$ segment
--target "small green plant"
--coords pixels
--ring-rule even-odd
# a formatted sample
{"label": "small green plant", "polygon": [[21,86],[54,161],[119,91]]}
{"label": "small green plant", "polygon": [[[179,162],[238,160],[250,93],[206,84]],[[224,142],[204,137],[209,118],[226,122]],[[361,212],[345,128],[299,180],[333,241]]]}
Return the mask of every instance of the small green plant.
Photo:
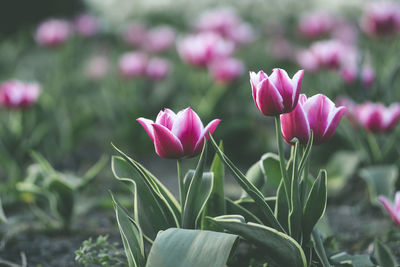
{"label": "small green plant", "polygon": [[110,243],[107,235],[105,236],[99,235],[94,242],[91,237],[87,240],[83,241],[82,245],[75,253],[76,255],[75,260],[84,265],[85,267],[94,265],[97,266],[125,266],[124,256],[118,248],[118,242]]}

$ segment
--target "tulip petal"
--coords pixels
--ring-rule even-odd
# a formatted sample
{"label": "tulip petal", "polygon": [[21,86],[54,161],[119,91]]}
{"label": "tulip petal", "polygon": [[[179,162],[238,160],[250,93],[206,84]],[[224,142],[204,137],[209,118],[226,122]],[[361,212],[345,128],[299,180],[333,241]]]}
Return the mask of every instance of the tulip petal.
{"label": "tulip petal", "polygon": [[304,73],[304,70],[300,70],[293,76],[292,81],[292,85],[294,89],[293,98],[293,105],[296,106],[298,100],[297,100],[300,94],[302,81]]}
{"label": "tulip petal", "polygon": [[154,131],[154,143],[156,152],[160,157],[167,158],[179,158],[183,157],[184,153],[183,151],[183,147],[179,139],[174,135],[172,133],[169,129],[162,125],[158,124],[152,124]]}
{"label": "tulip petal", "polygon": [[278,90],[275,86],[269,79],[266,79],[261,82],[261,86],[259,88],[257,92],[257,106],[262,113],[267,116],[271,116],[280,114],[284,111],[283,99]]}
{"label": "tulip petal", "polygon": [[323,135],[321,142],[324,142],[330,139],[334,134],[342,116],[343,116],[346,110],[346,107],[342,106],[337,108],[335,106],[333,111],[331,111],[328,117],[327,128],[326,127],[325,132]]}
{"label": "tulip petal", "polygon": [[303,106],[304,109],[307,115],[308,121],[309,121],[310,129],[313,130],[314,136],[314,144],[319,144],[322,142],[322,138],[324,134],[327,127],[327,119],[329,116],[330,111],[334,105],[327,97],[321,94],[317,94],[309,98]]}
{"label": "tulip petal", "polygon": [[170,130],[171,130],[173,125],[176,118],[176,114],[171,110],[167,108],[163,110],[165,111],[160,111],[156,119],[155,123],[160,124],[166,127]]}
{"label": "tulip petal", "polygon": [[180,141],[184,149],[185,155],[189,155],[193,154],[197,142],[203,130],[203,125],[198,115],[189,107],[188,108],[178,113],[171,131]]}
{"label": "tulip petal", "polygon": [[252,95],[254,100],[257,107],[258,108],[259,108],[257,102],[257,92],[260,85],[262,81],[263,80],[269,77],[262,71],[257,72],[259,73],[251,72],[250,73],[250,82],[252,89]]}
{"label": "tulip petal", "polygon": [[396,214],[395,210],[394,210],[392,205],[388,199],[385,197],[381,196],[377,198],[383,205],[387,211],[390,216],[397,225],[400,226],[400,220]]}
{"label": "tulip petal", "polygon": [[200,153],[202,148],[204,144],[204,138],[205,136],[207,141],[209,138],[208,133],[213,134],[213,133],[220,122],[222,120],[216,119],[215,119],[209,123],[204,129],[195,147],[195,149],[193,153],[193,155],[196,155]]}
{"label": "tulip petal", "polygon": [[154,132],[152,124],[154,123],[153,121],[145,118],[139,118],[136,120],[140,123],[147,133],[152,141],[153,143],[154,141]]}
{"label": "tulip petal", "polygon": [[294,107],[293,103],[294,97],[294,89],[292,83],[292,82],[286,71],[282,69],[276,68],[270,76],[269,78],[278,90],[283,99],[284,111],[285,113],[288,112],[292,111]]}
{"label": "tulip petal", "polygon": [[280,115],[281,121],[282,135],[284,139],[287,143],[292,144],[291,141],[293,138],[297,138],[301,144],[307,144],[308,140],[310,136],[310,128],[308,120],[305,112],[301,104],[298,104],[292,112]]}

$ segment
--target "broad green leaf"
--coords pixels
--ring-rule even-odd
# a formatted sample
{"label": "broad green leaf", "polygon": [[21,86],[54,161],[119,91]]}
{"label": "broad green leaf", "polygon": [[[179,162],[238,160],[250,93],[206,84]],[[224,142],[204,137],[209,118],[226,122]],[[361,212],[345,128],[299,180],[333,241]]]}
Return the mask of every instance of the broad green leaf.
{"label": "broad green leaf", "polygon": [[64,227],[69,227],[72,219],[74,206],[74,195],[72,190],[70,187],[58,180],[54,180],[49,184],[48,190],[54,195],[55,201],[54,206],[55,204],[56,211],[59,215],[63,222]]}
{"label": "broad green leaf", "polygon": [[311,131],[311,133],[305,149],[299,164],[298,171],[298,173],[301,173],[305,167],[305,166],[310,155],[313,142],[313,131]]}
{"label": "broad green leaf", "polygon": [[374,166],[368,167],[361,169],[359,173],[361,177],[366,181],[368,188],[371,200],[374,203],[378,203],[377,198],[380,194],[390,199],[393,197],[395,186],[398,176],[398,168],[394,165],[381,165],[379,166]]}
{"label": "broad green leaf", "polygon": [[172,228],[165,231],[160,232],[154,242],[150,252],[146,266],[149,267],[164,267],[168,266],[179,267],[187,267],[191,266],[200,267],[225,267],[233,246],[237,238],[236,235],[209,231],[181,229]]}
{"label": "broad green leaf", "polygon": [[[140,228],[134,220],[129,216],[127,212],[114,197],[112,193],[111,193],[114,209],[116,213],[116,217],[119,229],[122,239],[129,267],[140,267],[145,266],[146,261],[145,258],[143,238],[143,235]],[[135,195],[136,193],[136,187],[134,186]]]}
{"label": "broad green leaf", "polygon": [[289,207],[287,201],[285,190],[285,188],[283,184],[283,180],[281,180],[281,182],[278,188],[277,193],[277,198],[276,198],[274,214],[277,219],[285,230],[289,232]]}
{"label": "broad green leaf", "polygon": [[330,264],[326,254],[326,252],[319,232],[314,228],[312,232],[313,239],[314,241],[313,243],[315,251],[323,267],[330,267]]}
{"label": "broad green leaf", "polygon": [[199,227],[198,223],[202,213],[210,196],[212,191],[213,181],[213,173],[209,172],[203,172],[206,159],[207,142],[204,142],[204,146],[195,172],[190,182],[190,183],[185,200],[185,203],[182,215],[182,227],[188,229],[195,229]]}
{"label": "broad green leaf", "polygon": [[[252,213],[254,215],[260,220],[259,218],[263,217],[263,214],[260,210],[258,206],[253,199],[248,197],[249,198],[242,198],[235,201],[233,202],[238,205],[239,205],[244,208],[248,211]],[[273,210],[275,206],[276,198],[274,197],[265,197],[264,200],[271,209]],[[230,212],[226,214],[233,214]],[[254,222],[255,221],[251,220],[249,221],[253,221]]]}
{"label": "broad green leaf", "polygon": [[162,201],[166,208],[171,212],[175,222],[179,226],[181,213],[181,208],[178,202],[175,198],[161,182],[150,172],[140,164],[136,161],[129,157],[124,153],[120,150],[114,146],[113,146],[120,155],[137,171],[152,190]]}
{"label": "broad green leaf", "polygon": [[331,262],[335,264],[335,266],[341,264],[346,266],[359,267],[375,267],[376,265],[372,263],[369,255],[351,255],[345,252],[343,252],[334,255],[330,257]]}
{"label": "broad green leaf", "polygon": [[374,243],[374,247],[375,253],[378,263],[381,267],[394,267],[398,266],[398,264],[395,259],[393,255],[388,247],[378,240],[376,239]]}
{"label": "broad green leaf", "polygon": [[259,218],[251,212],[239,204],[225,197],[227,209],[227,214],[238,214],[242,216],[243,216],[246,221],[253,222],[257,223],[262,224],[262,223]]}
{"label": "broad green leaf", "polygon": [[327,200],[327,174],[325,170],[321,170],[317,178],[314,182],[307,199],[303,212],[303,219],[302,223],[303,231],[303,237],[305,241],[309,240],[309,237],[315,225],[325,212]]}
{"label": "broad green leaf", "polygon": [[[225,198],[224,189],[224,185],[225,171],[224,164],[221,159],[217,153],[215,153],[214,159],[213,159],[210,170],[214,175],[213,185],[213,189],[209,200],[208,201],[206,209],[206,215],[213,217],[226,214]],[[221,140],[219,146],[222,152],[223,150],[223,143]]]}
{"label": "broad green leaf", "polygon": [[360,157],[359,153],[351,151],[337,151],[331,158],[328,163],[327,168],[327,172],[329,173],[328,188],[329,195],[331,195],[339,192],[347,185],[348,181],[355,173],[360,162]]}
{"label": "broad green leaf", "polygon": [[[262,169],[262,164],[261,160],[259,160],[248,169],[245,176],[255,187],[261,191],[263,188],[266,182],[266,179]],[[247,195],[244,191],[244,195],[242,197],[248,196]]]}
{"label": "broad green leaf", "polygon": [[222,216],[214,218],[210,218],[208,219],[227,230],[242,237],[248,241],[254,244],[265,248],[265,256],[270,259],[278,266],[305,267],[307,266],[307,264],[304,253],[300,245],[291,237],[270,227],[259,224],[251,223],[243,223],[243,218],[239,219],[235,219],[235,217],[229,216]]}
{"label": "broad green leaf", "polygon": [[291,183],[291,193],[290,197],[291,205],[291,210],[289,214],[290,234],[295,240],[300,241],[301,239],[301,234],[302,212],[302,207],[300,203],[300,198],[299,185],[298,181],[299,179],[297,169],[297,152],[299,143],[297,141],[293,150],[293,155],[291,167],[291,172],[292,176]]}
{"label": "broad green leaf", "polygon": [[2,205],[1,197],[0,199],[0,221],[4,223],[7,223],[7,216],[6,218]]}
{"label": "broad green leaf", "polygon": [[[280,168],[279,157],[277,154],[271,153],[265,153],[261,158],[262,165],[262,169],[266,177],[266,187],[270,187],[277,188],[282,180],[282,176]],[[268,189],[266,188],[264,187],[264,189]]]}
{"label": "broad green leaf", "polygon": [[114,156],[112,158],[112,170],[114,175],[118,180],[130,182],[137,191],[137,203],[135,203],[137,207],[134,211],[134,219],[141,227],[145,235],[153,241],[159,231],[167,229],[177,225],[172,218],[172,215],[169,210],[163,207],[162,201],[159,197],[145,181],[142,175],[136,170],[124,159],[120,157]]}
{"label": "broad green leaf", "polygon": [[88,186],[88,185],[101,171],[104,168],[108,161],[107,157],[104,154],[90,169],[86,171],[86,172],[81,179],[78,189],[83,189]]}
{"label": "broad green leaf", "polygon": [[220,157],[229,168],[232,172],[235,179],[244,190],[248,193],[251,198],[253,198],[256,203],[259,207],[264,216],[261,219],[263,223],[272,227],[279,230],[284,231],[282,227],[279,223],[274,216],[273,212],[265,201],[263,196],[261,192],[249,181],[247,179],[233,163],[226,156],[219,148],[215,141],[211,135],[209,135],[212,144],[214,148]]}

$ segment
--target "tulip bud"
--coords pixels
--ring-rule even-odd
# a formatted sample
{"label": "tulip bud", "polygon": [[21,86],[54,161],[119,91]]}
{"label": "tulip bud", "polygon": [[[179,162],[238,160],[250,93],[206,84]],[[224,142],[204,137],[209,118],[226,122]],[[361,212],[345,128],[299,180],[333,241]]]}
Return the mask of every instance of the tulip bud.
{"label": "tulip bud", "polygon": [[287,143],[291,144],[293,139],[297,138],[301,144],[306,144],[310,136],[310,131],[313,130],[313,144],[317,145],[327,141],[332,137],[335,132],[339,122],[346,109],[345,107],[335,107],[335,105],[329,98],[324,95],[320,94],[315,95],[307,99],[306,95],[302,94],[296,107],[291,113],[281,115],[282,136]]}
{"label": "tulip bud", "polygon": [[212,134],[221,120],[217,119],[211,121],[205,128],[203,125],[198,115],[189,107],[175,114],[171,109],[166,109],[158,114],[155,123],[151,120],[143,118],[138,118],[137,120],[143,127],[153,142],[155,146],[156,153],[161,157],[166,158],[171,158],[176,159],[193,157],[201,153],[202,148],[204,144],[204,137],[209,138],[208,133]]}
{"label": "tulip bud", "polygon": [[170,27],[165,25],[166,26],[159,26],[148,31],[146,36],[145,41],[142,45],[142,48],[149,52],[154,53],[156,53],[164,51],[171,47],[174,44],[175,40],[175,34],[174,30]]}
{"label": "tulip bud", "polygon": [[54,47],[65,43],[72,33],[71,24],[64,20],[53,19],[42,22],[37,29],[35,36],[36,42],[40,45],[46,47]]}
{"label": "tulip bud", "polygon": [[399,120],[400,116],[400,103],[395,103],[388,107],[386,107],[381,103],[376,104],[369,102],[363,104],[356,107],[355,111],[355,115],[357,119],[359,124],[369,131],[377,133],[387,132],[393,130],[397,124]]}
{"label": "tulip bud", "polygon": [[269,77],[262,71],[257,72],[259,73],[250,72],[250,81],[252,89],[252,95],[258,109],[266,116],[274,116],[285,113],[291,112],[296,107],[300,92],[301,84],[304,72],[303,70],[298,71],[291,80],[285,70],[276,68]]}
{"label": "tulip bud", "polygon": [[36,83],[25,83],[20,81],[14,80],[4,82],[0,86],[0,104],[7,108],[23,108],[31,106],[36,101],[39,96],[41,91],[40,86]]}
{"label": "tulip bud", "polygon": [[129,52],[131,53],[126,53],[122,55],[119,61],[119,69],[122,76],[127,77],[135,77],[144,75],[146,70],[147,64],[148,59],[146,54],[139,52]]}
{"label": "tulip bud", "polygon": [[395,199],[393,205],[386,197],[382,196],[379,196],[378,200],[382,203],[388,213],[397,226],[399,226],[400,228],[400,191],[397,191],[395,195]]}

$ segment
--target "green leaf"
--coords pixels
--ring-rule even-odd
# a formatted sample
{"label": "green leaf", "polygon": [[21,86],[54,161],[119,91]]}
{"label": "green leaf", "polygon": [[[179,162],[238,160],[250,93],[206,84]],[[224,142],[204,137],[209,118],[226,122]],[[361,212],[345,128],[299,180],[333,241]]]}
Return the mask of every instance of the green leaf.
{"label": "green leaf", "polygon": [[314,229],[312,232],[313,239],[314,241],[313,243],[315,251],[323,267],[330,267],[330,264],[328,259],[326,253],[320,234],[317,230],[318,229]]}
{"label": "green leaf", "polygon": [[[140,228],[134,220],[129,216],[127,212],[114,197],[111,192],[111,195],[118,225],[128,262],[129,267],[140,267],[145,266],[146,261],[145,258],[143,238],[143,235]],[[135,196],[136,194],[136,186],[134,185]]]}
{"label": "green leaf", "polygon": [[298,173],[301,173],[305,167],[305,166],[310,155],[313,142],[313,131],[311,131],[311,133],[305,149],[299,164],[298,171]]}
{"label": "green leaf", "polygon": [[[208,201],[206,209],[206,215],[213,217],[226,214],[225,198],[224,189],[224,184],[225,170],[224,165],[221,159],[217,153],[216,153],[212,162],[210,170],[214,175],[213,185],[213,189],[209,200]],[[222,152],[223,150],[223,143],[221,140],[219,146]]]}
{"label": "green leaf", "polygon": [[302,212],[302,208],[300,203],[299,184],[298,182],[299,180],[297,169],[297,152],[299,144],[297,140],[293,150],[293,155],[291,167],[292,176],[291,183],[291,193],[290,197],[291,205],[291,210],[289,214],[290,230],[290,235],[298,241],[302,240],[301,239],[301,230]]}
{"label": "green leaf", "polygon": [[108,156],[107,158],[104,154],[89,170],[87,170],[85,174],[84,174],[78,187],[79,190],[84,189],[101,171],[104,168],[108,161]]}
{"label": "green leaf", "polygon": [[4,223],[7,223],[7,216],[6,218],[2,205],[1,197],[0,199],[0,221]]}
{"label": "green leaf", "polygon": [[305,255],[301,247],[294,239],[289,236],[270,227],[259,224],[251,223],[243,223],[244,218],[238,219],[231,216],[221,216],[214,218],[210,218],[208,219],[227,230],[242,237],[252,243],[265,248],[265,255],[270,259],[278,266],[305,267],[307,266]]}
{"label": "green leaf", "polygon": [[282,227],[276,219],[271,209],[265,201],[263,196],[261,192],[249,181],[247,179],[240,171],[226,156],[219,148],[215,141],[211,135],[209,135],[212,144],[214,148],[220,157],[229,168],[232,172],[235,179],[239,184],[249,195],[255,202],[259,207],[264,216],[261,219],[263,223],[281,231],[284,231]]}
{"label": "green leaf", "polygon": [[137,190],[137,195],[135,195],[138,203],[135,203],[134,216],[135,221],[138,222],[144,233],[149,239],[154,240],[158,232],[158,231],[167,229],[179,225],[174,221],[172,212],[166,208],[166,202],[163,201],[159,194],[156,193],[145,178],[124,159],[117,156],[112,156],[112,170],[115,177],[119,180],[129,182],[134,185],[135,190]]}
{"label": "green leaf", "polygon": [[246,221],[253,222],[257,223],[262,224],[262,223],[258,217],[248,210],[241,205],[225,197],[227,209],[227,214],[238,214],[242,216],[243,216]]}
{"label": "green leaf", "polygon": [[199,227],[198,223],[201,217],[202,212],[212,191],[213,181],[213,173],[209,172],[203,172],[206,159],[207,142],[204,142],[203,150],[200,157],[196,170],[190,182],[189,188],[188,188],[182,215],[182,227],[188,229],[195,229]]}
{"label": "green leaf", "polygon": [[378,263],[381,267],[394,267],[398,266],[397,262],[396,262],[395,258],[388,247],[378,240],[376,239],[374,243],[374,248],[376,256]]}
{"label": "green leaf", "polygon": [[[262,169],[266,177],[266,187],[272,187],[277,188],[282,180],[282,176],[280,168],[279,157],[277,154],[271,153],[265,153],[261,158],[262,165]],[[264,189],[266,189],[265,186]]]}
{"label": "green leaf", "polygon": [[327,174],[325,170],[321,170],[317,178],[314,182],[307,199],[303,212],[303,219],[302,223],[303,231],[303,237],[305,241],[309,240],[309,237],[315,225],[323,215],[325,211],[326,207],[327,199]]}
{"label": "green leaf", "polygon": [[[245,176],[255,187],[261,191],[263,188],[266,182],[266,179],[264,173],[262,169],[262,164],[261,160],[259,160],[248,169]],[[242,194],[242,198],[247,196],[246,192],[245,191],[243,196]]]}
{"label": "green leaf", "polygon": [[192,230],[171,228],[165,231],[160,232],[154,242],[150,252],[146,266],[149,267],[163,267],[167,266],[180,267],[196,266],[197,267],[225,267],[233,246],[237,238],[237,235],[200,230]]}
{"label": "green leaf", "polygon": [[367,184],[370,197],[372,202],[376,204],[378,203],[377,197],[382,195],[390,199],[393,197],[395,186],[398,176],[398,168],[394,165],[381,165],[379,166],[373,166],[364,168],[360,170],[360,176],[365,180]]}
{"label": "green leaf", "polygon": [[330,260],[334,263],[339,265],[339,264],[347,266],[358,267],[375,267],[376,265],[371,262],[370,257],[369,255],[351,255],[345,252],[343,252],[334,255],[330,257]]}
{"label": "green leaf", "polygon": [[53,204],[56,210],[55,210],[61,219],[64,227],[68,228],[70,225],[72,219],[74,206],[74,195],[72,189],[68,186],[62,182],[58,180],[53,180],[49,185],[48,190],[54,195],[55,201]]}
{"label": "green leaf", "polygon": [[[248,221],[251,221],[259,223],[261,217],[262,218],[264,216],[262,212],[260,212],[260,210],[258,206],[253,199],[249,198],[242,198],[235,201],[234,200],[235,204],[239,205],[247,210],[257,217],[259,221],[249,220],[245,219]],[[276,199],[275,197],[265,197],[264,200],[271,209],[273,209],[275,205]],[[226,213],[228,214],[232,214],[231,211],[230,213]],[[236,214],[238,213],[233,213]]]}
{"label": "green leaf", "polygon": [[277,193],[277,198],[276,198],[274,214],[277,219],[285,230],[289,232],[289,207],[287,201],[285,189],[283,182],[283,180],[281,180],[281,182],[278,188]]}

